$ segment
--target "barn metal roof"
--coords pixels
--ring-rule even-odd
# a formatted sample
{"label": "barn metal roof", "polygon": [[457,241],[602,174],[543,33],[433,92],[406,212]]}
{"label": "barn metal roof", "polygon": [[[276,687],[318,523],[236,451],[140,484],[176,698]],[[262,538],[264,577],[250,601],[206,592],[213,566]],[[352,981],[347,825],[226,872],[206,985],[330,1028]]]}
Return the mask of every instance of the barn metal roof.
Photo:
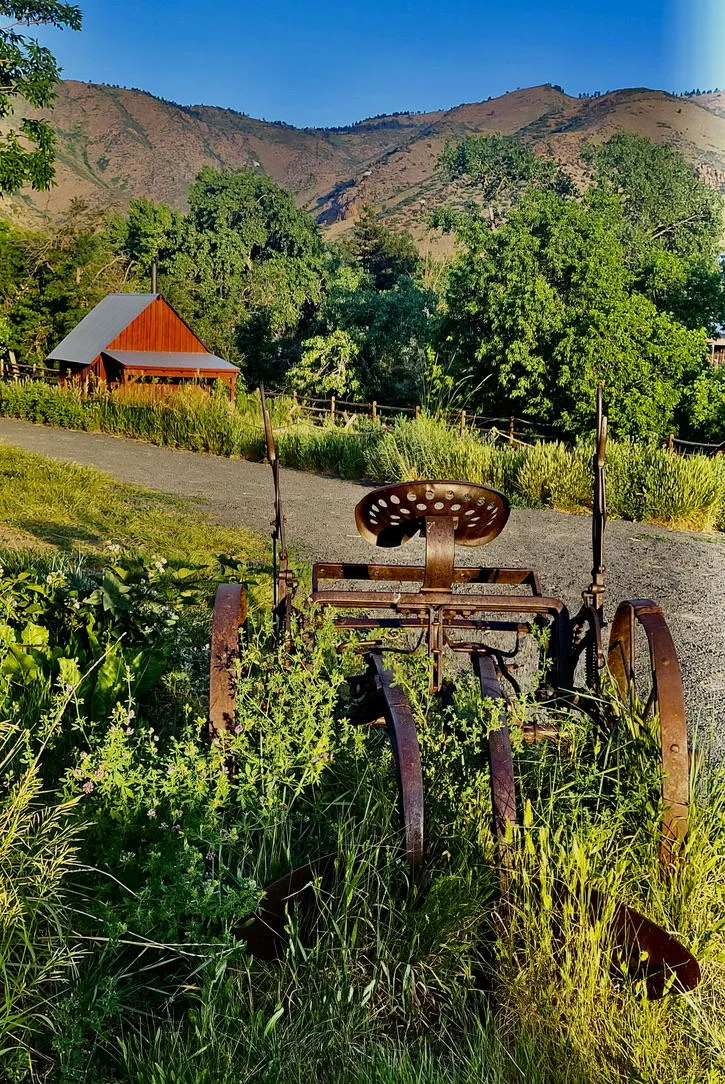
{"label": "barn metal roof", "polygon": [[49,360],[72,362],[88,365],[153,301],[160,295],[156,294],[117,293],[108,295],[96,305],[48,356]]}
{"label": "barn metal roof", "polygon": [[126,368],[161,369],[176,369],[210,371],[239,372],[238,367],[214,355],[207,353],[166,352],[154,351],[102,350],[104,356],[113,359]]}

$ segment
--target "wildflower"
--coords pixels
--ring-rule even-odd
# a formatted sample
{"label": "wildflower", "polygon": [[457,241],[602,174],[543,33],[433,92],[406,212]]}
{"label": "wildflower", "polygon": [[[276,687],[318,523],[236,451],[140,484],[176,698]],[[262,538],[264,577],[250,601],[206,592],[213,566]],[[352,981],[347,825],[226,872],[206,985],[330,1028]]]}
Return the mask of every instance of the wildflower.
{"label": "wildflower", "polygon": [[209,851],[206,855],[205,858],[207,862],[211,862],[214,860],[214,856],[213,852]]}
{"label": "wildflower", "polygon": [[134,732],[134,728],[130,727],[126,727],[125,731],[126,735],[133,735],[135,731]]}
{"label": "wildflower", "polygon": [[92,781],[88,780],[83,784],[81,790],[86,794],[90,794],[95,789]]}
{"label": "wildflower", "polygon": [[99,780],[104,778],[105,774],[104,770],[101,768],[97,768],[93,774],[93,778]]}
{"label": "wildflower", "polygon": [[147,811],[147,816],[150,818],[155,818],[157,814],[155,808],[152,808]]}
{"label": "wildflower", "polygon": [[237,724],[234,728],[234,733],[238,734],[242,732],[243,731],[243,727],[241,724]]}

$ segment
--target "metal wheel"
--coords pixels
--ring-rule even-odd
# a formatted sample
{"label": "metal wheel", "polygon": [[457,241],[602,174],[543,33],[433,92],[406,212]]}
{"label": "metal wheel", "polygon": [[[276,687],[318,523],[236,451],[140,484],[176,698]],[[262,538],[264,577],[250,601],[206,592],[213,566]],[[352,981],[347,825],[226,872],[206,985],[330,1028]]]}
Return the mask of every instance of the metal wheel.
{"label": "metal wheel", "polygon": [[655,711],[659,718],[663,778],[662,793],[664,806],[662,832],[661,857],[664,864],[671,863],[677,846],[686,838],[689,800],[689,764],[686,721],[682,677],[675,647],[661,608],[649,599],[622,601],[611,625],[608,655],[609,668],[623,698],[636,691],[636,666],[635,643],[637,626],[641,626],[647,640],[651,673],[651,687],[639,693],[639,700],[643,703],[645,716]]}
{"label": "metal wheel", "polygon": [[218,738],[225,732],[231,732],[235,724],[235,689],[232,672],[234,664],[240,657],[240,633],[247,619],[247,598],[245,588],[239,584],[220,584],[216,593],[212,623],[210,651],[209,710],[208,727],[211,740]]}

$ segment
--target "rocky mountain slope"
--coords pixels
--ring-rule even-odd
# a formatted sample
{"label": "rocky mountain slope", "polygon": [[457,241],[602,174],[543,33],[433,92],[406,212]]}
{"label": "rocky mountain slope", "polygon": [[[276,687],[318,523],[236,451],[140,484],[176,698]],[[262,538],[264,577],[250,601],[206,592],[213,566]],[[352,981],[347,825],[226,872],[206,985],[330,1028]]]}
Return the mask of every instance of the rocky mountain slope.
{"label": "rocky mountain slope", "polygon": [[288,125],[257,120],[231,110],[207,106],[180,106],[138,91],[65,80],[50,118],[58,135],[57,184],[49,193],[26,193],[0,204],[0,214],[31,224],[59,218],[74,197],[83,197],[94,206],[122,209],[130,199],[141,195],[183,208],[189,184],[204,164],[227,169],[250,166],[266,173],[288,189],[333,233],[345,231],[365,202],[381,207],[387,220],[420,232],[423,216],[445,193],[436,171],[436,158],[446,142],[477,131],[513,134],[545,153],[551,154],[576,175],[583,176],[582,141],[601,141],[617,130],[640,132],[659,142],[672,142],[691,159],[711,186],[725,190],[725,93],[682,98],[646,89],[619,90],[597,98],[576,99],[549,85],[514,91],[498,98],[430,113],[392,115],[369,119],[343,129],[298,129]]}

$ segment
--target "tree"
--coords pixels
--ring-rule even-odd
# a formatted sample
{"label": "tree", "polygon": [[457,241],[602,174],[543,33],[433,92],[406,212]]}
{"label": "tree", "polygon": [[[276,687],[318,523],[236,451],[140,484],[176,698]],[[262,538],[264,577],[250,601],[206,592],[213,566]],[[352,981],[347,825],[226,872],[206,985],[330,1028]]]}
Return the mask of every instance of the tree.
{"label": "tree", "polygon": [[598,148],[587,147],[586,155],[594,166],[598,186],[617,192],[622,202],[624,227],[621,234],[626,258],[638,290],[690,328],[706,328],[712,332],[725,320],[725,281],[717,259],[723,231],[723,199],[705,184],[680,152],[669,145],[656,145],[644,136],[619,132]]}
{"label": "tree", "polygon": [[597,181],[621,193],[625,220],[629,227],[629,246],[637,256],[639,247],[656,244],[659,248],[682,257],[710,260],[716,255],[722,235],[722,200],[707,187],[681,153],[667,144],[655,144],[645,136],[621,132],[596,148],[589,146],[585,155],[594,166]]}
{"label": "tree", "polygon": [[307,213],[296,206],[291,195],[267,178],[248,169],[226,172],[205,167],[189,190],[189,212],[180,224],[177,248],[160,261],[160,280],[168,297],[212,350],[227,356],[242,356],[251,380],[281,381],[291,361],[299,356],[299,341],[307,337],[308,325],[322,299],[329,274],[329,259],[317,225]]}
{"label": "tree", "polygon": [[341,329],[336,329],[326,336],[315,336],[302,343],[302,356],[288,371],[288,384],[292,389],[305,395],[318,394],[325,396],[335,395],[340,398],[353,399],[359,395],[361,390],[357,369],[359,350],[351,335]]}
{"label": "tree", "polygon": [[574,190],[574,184],[553,159],[537,155],[530,147],[511,137],[494,134],[469,136],[458,144],[446,146],[439,158],[439,169],[446,180],[459,183],[487,208],[491,219],[507,211],[527,188],[534,187],[571,194]]}
{"label": "tree", "polygon": [[420,286],[408,276],[402,276],[391,290],[376,290],[374,279],[359,267],[342,264],[337,267],[317,317],[318,335],[330,340],[331,349],[341,342],[335,336],[342,332],[355,347],[354,357],[351,353],[347,364],[355,371],[356,384],[362,397],[392,404],[411,404],[419,401],[437,300],[433,293]]}
{"label": "tree", "polygon": [[579,201],[550,192],[528,191],[497,232],[480,220],[471,220],[458,231],[462,248],[451,269],[445,295],[445,313],[441,328],[440,354],[459,370],[474,367],[476,380],[482,381],[481,407],[488,412],[520,411],[572,434],[589,433],[597,382],[606,381],[609,419],[614,433],[645,438],[668,433],[685,388],[704,369],[705,332],[689,330],[635,289],[625,255],[622,202],[616,194],[596,188]]}
{"label": "tree", "polygon": [[[53,0],[0,0],[0,118],[10,116],[18,99],[35,109],[48,108],[55,99],[55,87],[60,75],[60,70],[51,52],[34,38],[19,32],[22,27],[47,26],[79,30],[83,21],[78,6]],[[54,136],[49,123],[39,119],[25,117],[0,140],[0,197],[14,192],[26,185],[38,190],[50,188],[54,175]]]}
{"label": "tree", "polygon": [[75,200],[52,232],[44,233],[20,229],[0,220],[0,318],[4,317],[9,328],[8,347],[26,361],[44,361],[49,350],[108,292],[122,290],[125,284],[126,262],[113,248],[105,229],[105,219],[101,212],[91,210],[82,200]]}
{"label": "tree", "polygon": [[180,246],[183,215],[165,204],[155,203],[145,198],[131,200],[126,218],[119,215],[113,216],[108,225],[109,237],[117,251],[125,256],[129,270],[137,282],[142,282],[148,287],[152,262],[156,260],[167,263]]}
{"label": "tree", "polygon": [[420,265],[420,257],[410,233],[392,230],[378,222],[371,207],[366,205],[352,231],[346,247],[353,258],[372,279],[377,291],[392,289],[402,277],[415,275]]}
{"label": "tree", "polygon": [[725,442],[725,367],[713,368],[708,366],[697,378],[692,386],[687,389],[681,413],[684,435],[694,438],[720,444]]}

